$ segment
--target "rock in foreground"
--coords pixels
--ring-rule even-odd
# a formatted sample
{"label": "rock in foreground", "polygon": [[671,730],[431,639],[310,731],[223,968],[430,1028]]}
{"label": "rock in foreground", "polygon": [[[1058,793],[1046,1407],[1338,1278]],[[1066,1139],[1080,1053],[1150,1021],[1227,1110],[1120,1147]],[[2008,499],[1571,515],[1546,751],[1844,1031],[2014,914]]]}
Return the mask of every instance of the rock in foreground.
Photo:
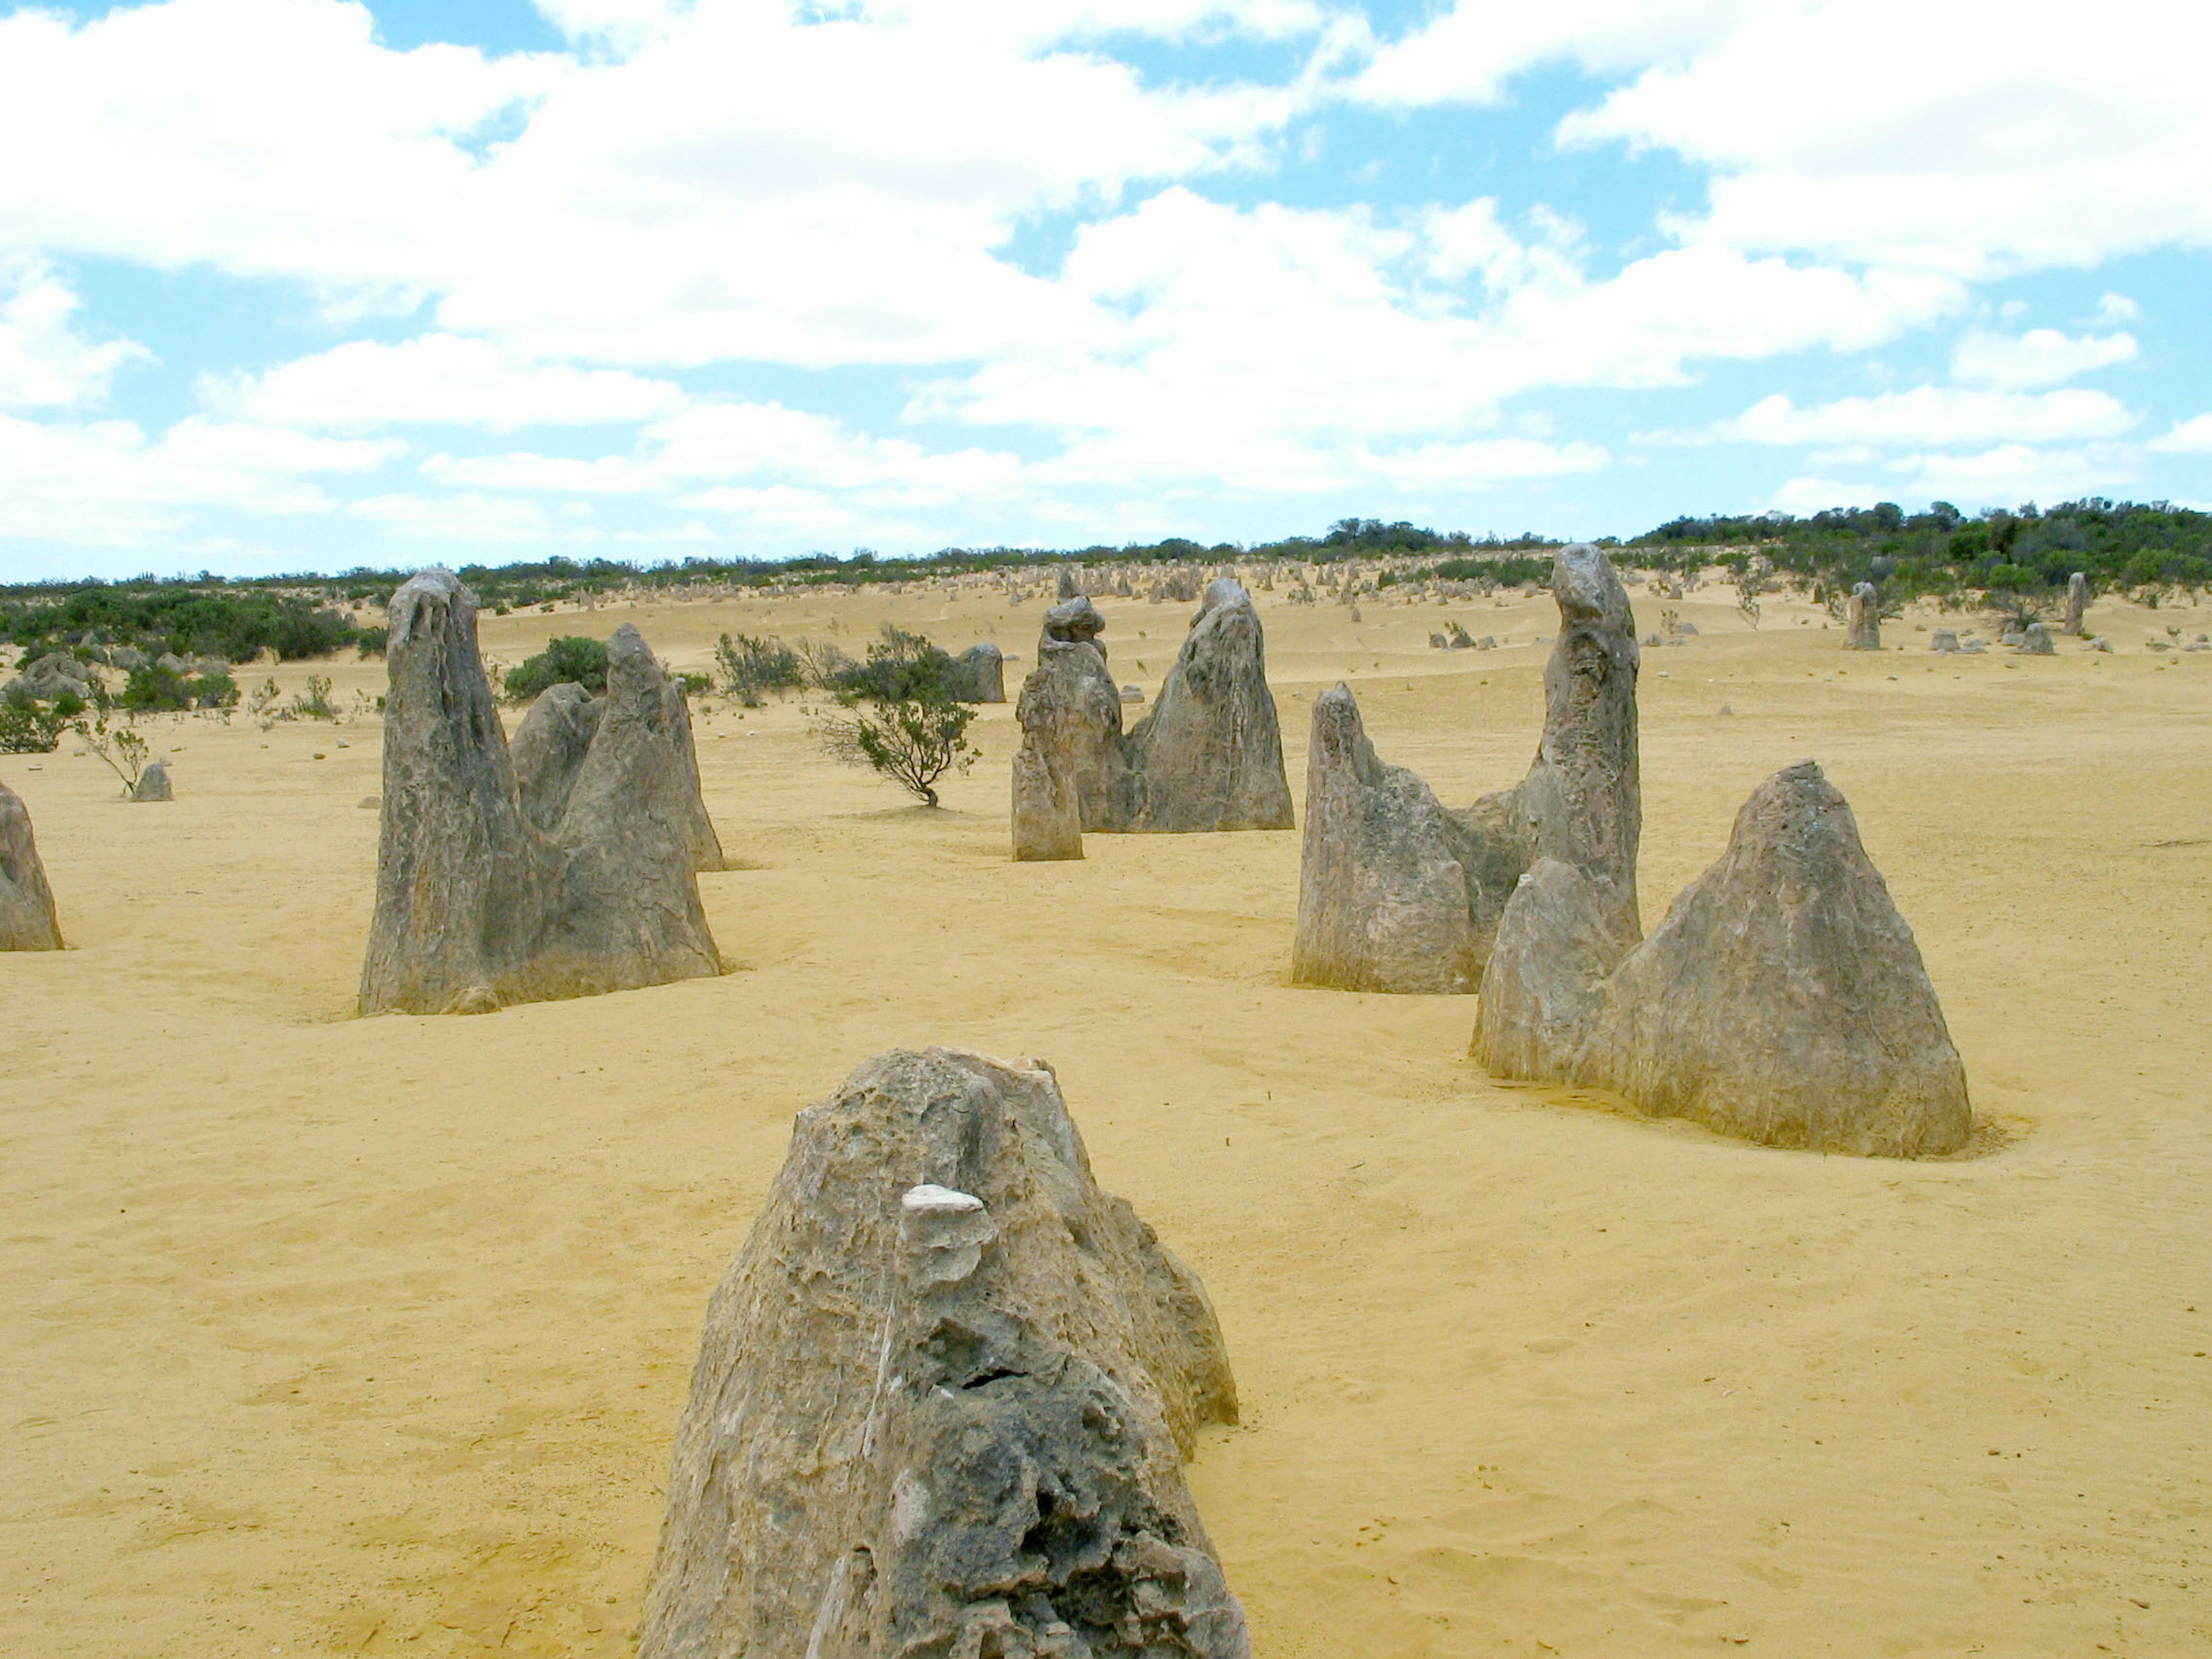
{"label": "rock in foreground", "polygon": [[1680,895],[1661,925],[1613,971],[1571,1080],[1612,1087],[1647,1112],[1686,1117],[1727,1133],[1769,1144],[1863,1155],[1908,1157],[1958,1152],[1972,1128],[1965,1075],[1912,934],[1863,848],[1850,805],[1809,761],[1767,779],[1741,809],[1724,856]]}
{"label": "rock in foreground", "polygon": [[1198,1425],[1235,1419],[1235,1394],[1217,1325],[1201,1286],[1124,1203],[1099,1190],[1049,1067],[933,1048],[879,1055],[796,1121],[791,1151],[739,1257],[713,1297],[673,1456],[669,1498],[641,1627],[640,1659],[1246,1659],[1249,1638],[1181,1473]]}
{"label": "rock in foreground", "polygon": [[1382,763],[1365,734],[1355,697],[1341,682],[1316,700],[1310,742],[1298,908],[1292,963],[1293,982],[1352,990],[1408,994],[1464,993],[1474,988],[1478,972],[1468,881],[1452,848],[1452,822],[1425,782],[1408,769]]}
{"label": "rock in foreground", "polygon": [[0,951],[58,951],[64,945],[58,925],[52,896],[36,846],[28,811],[20,797],[0,783]]}

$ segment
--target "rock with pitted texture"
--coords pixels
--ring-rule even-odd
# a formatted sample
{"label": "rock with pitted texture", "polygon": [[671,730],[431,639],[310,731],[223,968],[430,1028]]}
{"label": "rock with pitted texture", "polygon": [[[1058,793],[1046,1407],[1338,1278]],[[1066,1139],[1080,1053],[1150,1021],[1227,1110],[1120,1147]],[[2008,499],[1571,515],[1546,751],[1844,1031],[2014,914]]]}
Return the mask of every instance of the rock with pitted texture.
{"label": "rock with pitted texture", "polygon": [[1463,993],[1473,989],[1479,972],[1467,878],[1454,850],[1455,826],[1427,786],[1412,771],[1382,763],[1365,733],[1355,697],[1341,682],[1316,700],[1310,738],[1298,908],[1291,969],[1294,982],[1359,991],[1419,994]]}
{"label": "rock with pitted texture", "polygon": [[2093,596],[2091,584],[2085,572],[2075,571],[2069,576],[2064,607],[2062,631],[2069,635],[2078,636],[2082,634],[2087,610]]}
{"label": "rock with pitted texture", "polygon": [[1880,605],[1877,592],[1871,583],[1861,582],[1854,587],[1846,602],[1844,648],[1849,650],[1877,651],[1881,649],[1880,631]]}
{"label": "rock with pitted texture", "polygon": [[64,948],[52,896],[37,848],[27,807],[12,790],[0,783],[0,951],[50,951]]}
{"label": "rock with pitted texture", "polygon": [[1266,681],[1263,629],[1250,595],[1234,578],[1223,576],[1209,585],[1174,665],[1146,715],[1127,736],[1130,767],[1135,781],[1130,829],[1155,831],[1200,831],[1291,828],[1294,823],[1275,706]]}
{"label": "rock with pitted texture", "polygon": [[1100,1190],[1049,1066],[935,1048],[879,1055],[796,1121],[791,1151],[738,1258],[713,1296],[676,1441],[667,1502],[638,1640],[640,1659],[1247,1659],[1249,1638],[1181,1471],[1200,1424],[1236,1420],[1235,1393],[1218,1326],[1200,1284],[1124,1203]]}
{"label": "rock with pitted texture", "polygon": [[2055,644],[2046,627],[2041,622],[2031,622],[2023,631],[2015,650],[2021,654],[2037,655],[2055,655]]}
{"label": "rock with pitted texture", "polygon": [[1739,812],[1725,854],[1680,896],[1660,926],[1613,970],[1569,1080],[1613,1088],[1646,1112],[1689,1118],[1725,1133],[1769,1144],[1863,1155],[1908,1157],[1955,1152],[1967,1143],[1972,1122],[1964,1071],[1912,934],[1863,848],[1850,805],[1809,760],[1763,782]]}

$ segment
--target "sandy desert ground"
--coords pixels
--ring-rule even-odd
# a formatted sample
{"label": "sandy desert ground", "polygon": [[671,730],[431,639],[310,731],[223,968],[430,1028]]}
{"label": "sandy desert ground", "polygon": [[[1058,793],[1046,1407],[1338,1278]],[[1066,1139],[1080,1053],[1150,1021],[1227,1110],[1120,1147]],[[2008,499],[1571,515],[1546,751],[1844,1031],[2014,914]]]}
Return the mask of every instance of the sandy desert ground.
{"label": "sandy desert ground", "polygon": [[[1926,955],[1987,1127],[1974,1157],[1912,1164],[1741,1146],[1559,1091],[1495,1086],[1466,1057],[1473,1000],[1346,995],[1288,985],[1297,834],[1091,838],[1084,863],[1017,866],[1007,860],[1008,707],[978,720],[983,759],[933,813],[817,753],[797,703],[700,719],[705,794],[737,869],[702,878],[725,977],[471,1018],[351,1018],[374,867],[379,727],[179,720],[148,728],[174,757],[175,804],[129,806],[92,758],[0,757],[0,775],[29,803],[72,950],[0,957],[0,1651],[42,1656],[625,1654],[659,1518],[665,1458],[708,1289],[738,1248],[799,1111],[882,1048],[941,1042],[1054,1062],[1105,1185],[1129,1199],[1206,1279],[1225,1328],[1245,1417],[1205,1440],[1191,1478],[1264,1659],[1432,1655],[2182,1655],[2212,1650],[2212,1066],[2205,963],[2212,900],[2212,656],[2147,653],[2168,623],[2212,628],[2212,611],[2095,610],[2119,654],[1934,659],[1908,620],[1880,658],[1846,655],[1809,608],[1771,599],[1756,632],[1711,588],[1680,605],[1698,640],[1644,655],[1645,922],[1720,851],[1737,805],[1764,775],[1810,754],[1842,787]],[[1378,747],[1457,804],[1518,779],[1537,735],[1548,600],[1296,609],[1261,595],[1295,793],[1315,692],[1349,677]],[[1039,605],[909,592],[486,618],[486,651],[513,663],[547,635],[636,621],[676,665],[701,668],[723,629],[859,641],[890,617],[954,648],[990,636],[1030,666]],[[1190,607],[1106,601],[1116,671],[1156,689]],[[382,688],[380,663],[277,669],[285,689],[328,671],[341,696]],[[1511,642],[1484,653],[1426,647],[1447,616]]]}

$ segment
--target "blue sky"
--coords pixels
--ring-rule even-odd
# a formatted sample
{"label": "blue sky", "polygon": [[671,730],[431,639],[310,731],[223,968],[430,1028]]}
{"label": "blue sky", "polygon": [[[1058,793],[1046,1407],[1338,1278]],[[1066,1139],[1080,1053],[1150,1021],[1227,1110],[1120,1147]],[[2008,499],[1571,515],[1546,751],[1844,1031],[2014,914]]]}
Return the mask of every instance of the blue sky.
{"label": "blue sky", "polygon": [[1630,534],[1677,514],[1947,499],[1968,510],[2093,494],[2212,503],[2212,111],[2196,81],[2212,40],[2204,7],[2110,0],[2086,33],[2078,6],[1929,0],[1604,0],[1360,6],[1296,0],[1004,0],[874,5],[858,0],[478,0],[474,3],[161,0],[158,4],[1,9],[0,577],[382,567],[562,553],[635,559],[1283,536],[1353,514],[1501,533]]}

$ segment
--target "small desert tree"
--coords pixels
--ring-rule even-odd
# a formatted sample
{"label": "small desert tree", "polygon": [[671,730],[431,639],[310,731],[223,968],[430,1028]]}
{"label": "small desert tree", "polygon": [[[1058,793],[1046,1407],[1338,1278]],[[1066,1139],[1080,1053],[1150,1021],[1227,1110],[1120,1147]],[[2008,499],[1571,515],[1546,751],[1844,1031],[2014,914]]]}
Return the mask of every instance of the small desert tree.
{"label": "small desert tree", "polygon": [[126,797],[134,791],[150,754],[150,744],[130,726],[112,726],[107,710],[102,709],[73,721],[73,728],[85,744],[84,751],[100,759],[118,776]]}
{"label": "small desert tree", "polygon": [[966,771],[976,757],[963,735],[976,710],[955,699],[951,659],[924,638],[886,625],[881,640],[870,647],[866,663],[854,665],[838,676],[836,687],[840,713],[827,719],[821,731],[825,748],[848,763],[866,766],[898,783],[930,808],[940,805],[934,785],[951,771]]}
{"label": "small desert tree", "polygon": [[805,668],[799,653],[773,636],[758,637],[726,633],[720,636],[715,655],[724,678],[724,688],[727,694],[749,708],[762,706],[764,692],[799,690],[805,682]]}

